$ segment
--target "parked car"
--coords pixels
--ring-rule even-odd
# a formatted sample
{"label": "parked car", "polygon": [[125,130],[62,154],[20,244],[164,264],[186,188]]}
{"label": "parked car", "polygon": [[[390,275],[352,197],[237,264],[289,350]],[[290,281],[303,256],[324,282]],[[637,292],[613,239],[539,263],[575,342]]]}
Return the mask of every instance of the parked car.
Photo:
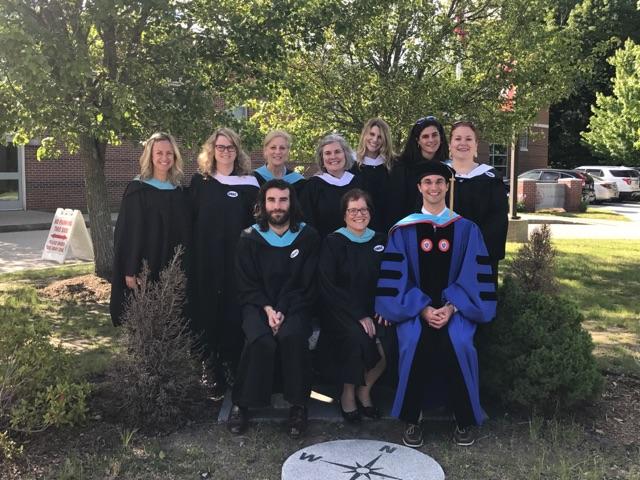
{"label": "parked car", "polygon": [[623,166],[581,166],[576,168],[576,170],[584,172],[601,177],[605,180],[616,182],[619,192],[620,198],[629,198],[640,193],[640,175],[637,170]]}
{"label": "parked car", "polygon": [[596,198],[595,202],[610,201],[619,201],[619,193],[616,181],[609,181],[605,180],[601,177],[593,175],[592,176],[594,179],[594,183]]}
{"label": "parked car", "polygon": [[518,176],[519,179],[530,179],[542,183],[557,183],[559,179],[568,178],[574,178],[582,180],[582,201],[588,203],[595,201],[596,197],[594,183],[594,179],[588,174],[574,170],[566,169],[534,169],[523,173]]}

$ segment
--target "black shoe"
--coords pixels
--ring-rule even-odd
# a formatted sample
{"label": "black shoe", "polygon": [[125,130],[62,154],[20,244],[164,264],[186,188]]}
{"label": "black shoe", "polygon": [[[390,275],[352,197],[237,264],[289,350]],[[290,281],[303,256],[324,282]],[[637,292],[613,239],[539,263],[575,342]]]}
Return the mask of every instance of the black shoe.
{"label": "black shoe", "polygon": [[246,407],[242,407],[235,405],[232,408],[230,415],[228,419],[227,426],[228,430],[233,434],[241,434],[245,432],[248,426],[248,410]]}
{"label": "black shoe", "polygon": [[295,439],[300,437],[306,431],[307,425],[307,408],[304,406],[299,406],[295,405],[289,408],[288,432],[290,437]]}
{"label": "black shoe", "polygon": [[471,427],[460,428],[457,424],[453,434],[454,441],[457,445],[462,446],[472,446],[475,442],[475,435]]}
{"label": "black shoe", "polygon": [[366,406],[363,405],[357,397],[356,402],[358,409],[362,415],[368,418],[375,419],[380,419],[381,415],[380,411],[374,405]]}
{"label": "black shoe", "polygon": [[214,401],[219,401],[223,399],[228,389],[228,384],[223,380],[221,381],[215,381],[212,386],[211,394]]}
{"label": "black shoe", "polygon": [[344,420],[348,423],[354,424],[359,423],[360,423],[362,419],[358,408],[352,411],[345,411],[340,404],[341,415],[342,414]]}
{"label": "black shoe", "polygon": [[420,448],[423,444],[423,432],[421,426],[418,424],[412,424],[408,423],[402,437],[403,442],[406,446],[414,448]]}

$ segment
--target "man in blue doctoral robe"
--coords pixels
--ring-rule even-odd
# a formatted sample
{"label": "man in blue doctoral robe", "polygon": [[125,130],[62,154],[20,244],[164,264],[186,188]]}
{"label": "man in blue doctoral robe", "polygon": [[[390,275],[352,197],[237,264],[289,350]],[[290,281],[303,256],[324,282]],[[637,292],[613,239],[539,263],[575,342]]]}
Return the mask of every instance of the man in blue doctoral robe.
{"label": "man in blue doctoral robe", "polygon": [[473,341],[477,324],[491,321],[495,315],[496,296],[488,254],[479,227],[445,207],[445,198],[453,171],[441,162],[427,162],[421,169],[417,178],[417,186],[423,198],[422,211],[404,218],[391,228],[382,264],[377,292],[375,310],[387,320],[397,325],[399,349],[399,382],[391,414],[407,422],[402,442],[411,447],[420,447],[424,440],[419,421],[423,405],[445,404],[452,408],[456,418],[454,440],[460,445],[470,445],[474,443],[473,425],[480,425],[486,417],[479,401],[479,379],[477,353]]}

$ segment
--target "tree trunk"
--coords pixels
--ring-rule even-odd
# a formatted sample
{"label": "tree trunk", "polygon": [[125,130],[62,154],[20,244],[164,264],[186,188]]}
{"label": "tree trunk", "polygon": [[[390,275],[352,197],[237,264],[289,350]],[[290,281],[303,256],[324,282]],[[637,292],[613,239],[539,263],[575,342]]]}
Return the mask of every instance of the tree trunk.
{"label": "tree trunk", "polygon": [[105,162],[106,143],[87,135],[80,138],[80,149],[85,167],[85,182],[87,206],[89,214],[90,230],[94,253],[96,275],[110,281],[113,263],[113,230],[111,224],[111,215],[104,168]]}

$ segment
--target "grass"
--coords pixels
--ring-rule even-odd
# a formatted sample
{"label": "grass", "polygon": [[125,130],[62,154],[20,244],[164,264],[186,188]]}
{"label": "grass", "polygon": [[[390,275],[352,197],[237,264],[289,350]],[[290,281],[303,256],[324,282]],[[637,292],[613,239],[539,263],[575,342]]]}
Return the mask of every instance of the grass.
{"label": "grass", "polygon": [[86,263],[84,264],[79,264],[51,267],[39,269],[29,270],[7,273],[0,273],[0,284],[6,284],[14,282],[25,282],[37,285],[47,284],[53,281],[91,273],[95,270],[93,263]]}
{"label": "grass", "polygon": [[[557,251],[557,274],[562,294],[578,305],[584,316],[585,320],[583,325],[591,332],[596,344],[596,353],[602,368],[632,373],[640,376],[640,241],[630,240],[568,240],[563,239],[552,241]],[[507,244],[506,267],[519,247],[515,244]]]}
{"label": "grass", "polygon": [[[309,434],[302,440],[291,441],[280,423],[254,423],[244,436],[231,436],[223,425],[216,424],[216,411],[203,411],[201,419],[166,435],[145,434],[130,427],[95,419],[83,427],[47,432],[31,439],[25,453],[26,463],[35,466],[9,478],[109,479],[204,478],[217,479],[278,479],[285,458],[305,446],[324,441],[353,438],[368,438],[399,443],[402,425],[395,421],[365,422],[361,427],[325,422],[311,422]],[[527,420],[498,414],[482,428],[480,438],[474,447],[466,449],[452,445],[450,424],[429,424],[422,451],[435,458],[444,468],[448,478],[501,479],[611,479],[640,480],[640,446],[637,441],[626,446],[609,437],[603,440],[594,431],[606,418],[605,412],[599,413],[581,421],[568,417],[547,419],[535,416]],[[579,305],[597,347],[596,352],[602,369],[640,375],[639,351],[640,241],[622,241],[556,240],[557,270],[561,293]],[[39,297],[34,286],[42,286],[52,280],[90,273],[91,264],[0,275],[0,296],[9,297],[40,315],[47,315],[53,324],[56,340],[76,354],[79,375],[91,375],[102,372],[117,354],[116,330],[111,326],[106,306],[67,303]],[[507,259],[501,267],[503,272],[519,246],[509,243]]]}
{"label": "grass", "polygon": [[581,219],[608,220],[627,222],[632,221],[627,216],[618,213],[599,209],[591,210],[588,209],[586,212],[566,212],[562,210],[555,210],[552,209],[548,210],[535,211],[535,215],[544,215],[560,217],[575,218]]}
{"label": "grass", "polygon": [[45,317],[50,321],[53,333],[52,342],[61,345],[75,355],[76,371],[78,377],[85,377],[104,372],[117,352],[116,342],[117,330],[112,326],[107,306],[94,304],[89,306],[69,302],[53,300],[38,294],[36,286],[42,287],[55,280],[87,274],[92,271],[92,265],[74,265],[4,274],[0,275],[0,305],[21,309],[30,317]]}

